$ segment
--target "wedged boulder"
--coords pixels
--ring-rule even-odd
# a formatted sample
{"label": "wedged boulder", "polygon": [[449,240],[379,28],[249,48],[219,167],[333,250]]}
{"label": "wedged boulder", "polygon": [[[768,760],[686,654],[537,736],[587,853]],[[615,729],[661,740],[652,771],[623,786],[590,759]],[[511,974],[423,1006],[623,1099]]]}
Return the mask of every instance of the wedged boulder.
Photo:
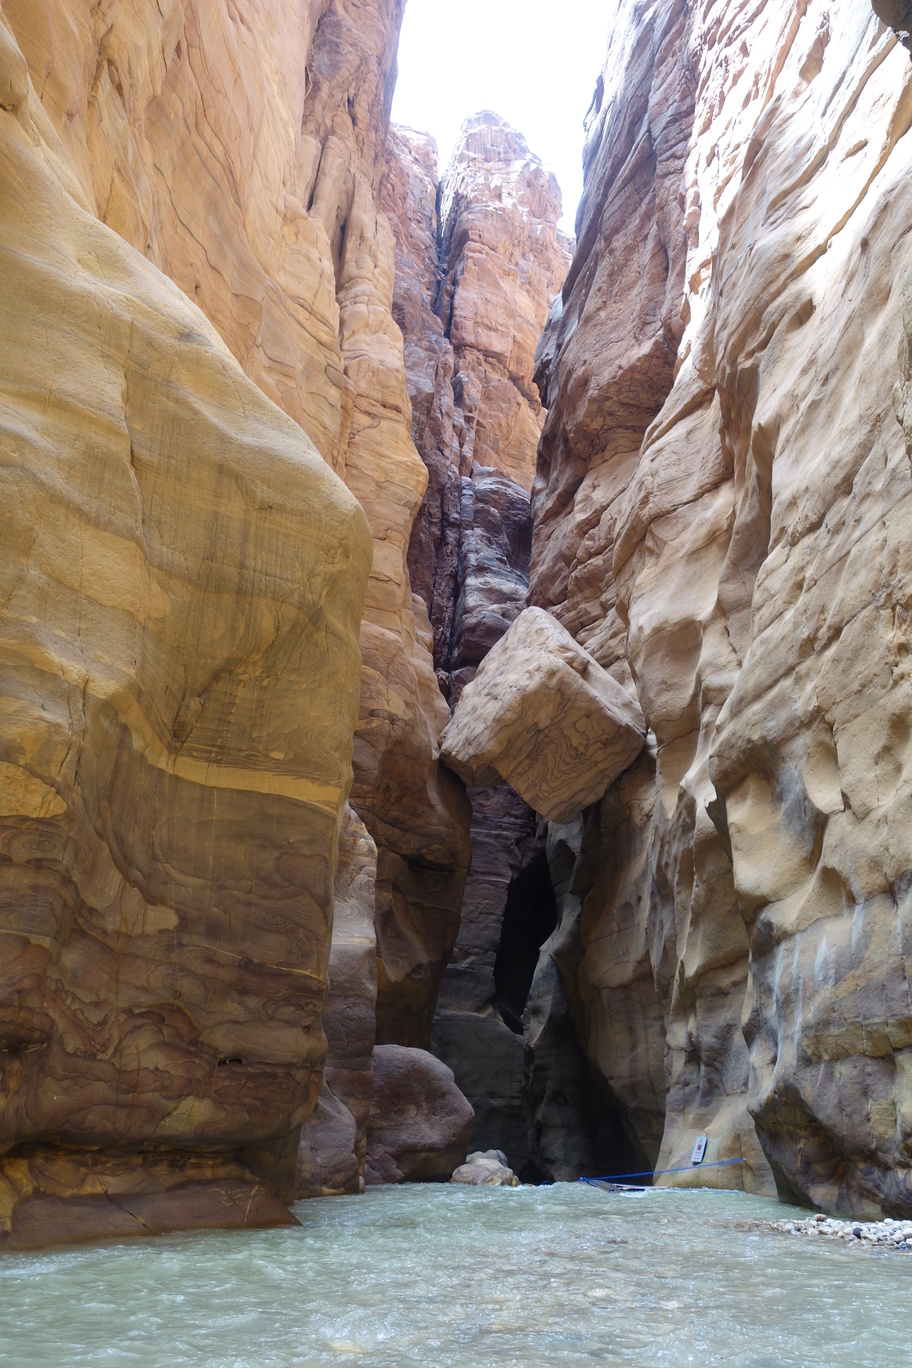
{"label": "wedged boulder", "polygon": [[394,1045],[382,1045],[374,1048],[373,1083],[364,1177],[367,1186],[414,1181],[446,1181],[464,1160],[474,1121],[474,1110],[456,1086],[452,1070],[432,1055],[419,1049]]}
{"label": "wedged boulder", "polygon": [[504,780],[537,812],[550,821],[563,824],[601,797],[609,785],[634,761],[644,745],[647,727],[638,703],[570,635],[553,616],[539,608],[527,608],[484,659],[473,682],[466,687],[442,739],[441,757],[468,785],[485,786]]}

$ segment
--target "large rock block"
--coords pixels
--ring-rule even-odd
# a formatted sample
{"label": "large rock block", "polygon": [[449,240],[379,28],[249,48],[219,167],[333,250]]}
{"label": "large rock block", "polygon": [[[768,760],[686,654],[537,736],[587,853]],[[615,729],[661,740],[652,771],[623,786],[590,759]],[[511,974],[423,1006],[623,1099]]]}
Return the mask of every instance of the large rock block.
{"label": "large rock block", "polygon": [[374,1049],[374,1066],[364,1179],[369,1186],[410,1181],[446,1181],[464,1160],[474,1121],[474,1109],[456,1086],[452,1070],[435,1057],[420,1049],[382,1044]]}
{"label": "large rock block", "polygon": [[525,610],[484,659],[473,682],[466,688],[442,740],[441,758],[468,784],[480,786],[506,780],[532,808],[548,820],[563,824],[599,798],[611,783],[634,761],[645,743],[646,725],[637,702],[546,612],[533,608]]}
{"label": "large rock block", "polygon": [[[171,1191],[200,1151],[211,1157],[193,1171],[204,1186],[225,1159],[225,1182],[254,1182],[237,1157],[286,1196],[299,1128],[316,1097],[326,1049],[321,1026],[340,812],[350,784],[359,672],[358,629],[371,545],[364,514],[300,428],[247,379],[210,324],[178,288],[91,214],[34,90],[9,28],[0,22],[0,243],[0,400],[0,977],[0,1237],[16,1238],[16,1206],[29,1195],[32,1228],[52,1239],[55,1222],[35,1217],[36,1205],[77,1196],[109,1207],[105,1192]],[[245,1206],[214,1197],[214,1217],[243,1222]],[[199,1223],[189,1204],[185,1220],[172,1202],[171,1223]],[[144,1160],[155,1154],[154,1183]]]}

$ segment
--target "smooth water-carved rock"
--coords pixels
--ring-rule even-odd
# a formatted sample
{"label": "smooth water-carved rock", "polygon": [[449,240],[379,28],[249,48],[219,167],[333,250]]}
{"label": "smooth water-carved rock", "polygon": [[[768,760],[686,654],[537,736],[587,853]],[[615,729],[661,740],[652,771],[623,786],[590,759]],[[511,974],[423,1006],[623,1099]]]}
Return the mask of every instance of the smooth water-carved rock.
{"label": "smooth water-carved rock", "polygon": [[[28,1230],[72,1238],[71,1198],[85,1210],[87,1231],[100,1232],[132,1198],[158,1192],[126,1225],[186,1224],[244,1222],[243,1182],[263,1216],[271,1193],[288,1196],[298,1132],[317,1095],[325,1051],[321,1022],[340,811],[351,781],[350,750],[358,687],[357,632],[370,549],[363,512],[301,430],[246,378],[207,320],[170,281],[92,215],[33,88],[7,22],[0,18],[0,72],[17,101],[0,112],[0,311],[9,345],[0,359],[3,400],[3,613],[0,617],[2,799],[0,1057],[0,1225],[13,1244],[20,1238],[18,1204],[29,1201]],[[185,1178],[200,1198],[167,1197]]]}
{"label": "smooth water-carved rock", "polygon": [[910,76],[908,55],[865,5],[839,14],[819,0],[801,9],[773,0],[723,18],[715,5],[623,6],[591,113],[577,255],[540,352],[539,380],[548,410],[536,481],[532,591],[619,681],[631,680],[656,743],[655,772],[624,775],[603,804],[603,834],[581,853],[583,1043],[633,1118],[663,1101],[655,1063],[665,1034],[665,1124],[659,1166],[685,1163],[697,1133],[708,1134],[713,1155],[748,1159],[747,1165],[707,1171],[705,1181],[769,1187],[772,1171],[781,1192],[840,1211],[912,1211],[908,1054],[908,797],[905,776],[909,705],[905,666],[909,461],[904,433],[907,339]]}
{"label": "smooth water-carved rock", "polygon": [[17,35],[43,105],[68,151],[89,207],[172,279],[201,307],[250,377],[300,425],[365,508],[375,544],[361,632],[362,672],[352,802],[379,846],[378,919],[384,968],[379,985],[382,1030],[394,1037],[426,1044],[438,978],[457,927],[459,902],[468,861],[468,811],[450,777],[437,771],[438,736],[448,717],[436,685],[420,604],[416,615],[405,561],[410,535],[428,476],[412,442],[400,335],[391,315],[395,245],[379,200],[402,0],[286,0],[274,5],[225,6],[202,0],[149,6],[130,0],[5,0],[4,12]]}
{"label": "smooth water-carved rock", "polygon": [[446,1181],[464,1159],[474,1119],[472,1107],[455,1085],[453,1073],[445,1064],[423,1050],[393,1045],[379,1045],[374,1050],[372,1091],[364,1179],[370,1185],[417,1181]]}
{"label": "smooth water-carved rock", "polygon": [[634,761],[644,745],[646,729],[638,704],[549,614],[534,608],[525,610],[485,658],[472,683],[465,690],[442,740],[442,757],[467,782],[478,786],[506,780],[535,811],[551,821],[566,822],[603,794],[608,785]]}

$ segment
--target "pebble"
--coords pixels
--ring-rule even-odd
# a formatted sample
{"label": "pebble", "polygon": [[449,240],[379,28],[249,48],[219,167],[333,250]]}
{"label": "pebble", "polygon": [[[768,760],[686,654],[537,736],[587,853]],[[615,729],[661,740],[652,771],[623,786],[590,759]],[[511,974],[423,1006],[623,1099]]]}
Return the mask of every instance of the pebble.
{"label": "pebble", "polygon": [[886,1218],[880,1221],[864,1222],[827,1217],[821,1212],[807,1219],[756,1222],[756,1227],[791,1235],[818,1236],[844,1241],[851,1247],[876,1247],[912,1253],[912,1221]]}

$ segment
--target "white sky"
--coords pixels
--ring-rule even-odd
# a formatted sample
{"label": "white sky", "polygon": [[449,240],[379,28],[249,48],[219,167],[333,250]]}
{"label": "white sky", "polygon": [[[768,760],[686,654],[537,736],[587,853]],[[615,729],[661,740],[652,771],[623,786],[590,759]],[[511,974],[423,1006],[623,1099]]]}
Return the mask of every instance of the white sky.
{"label": "white sky", "polygon": [[614,0],[508,0],[407,0],[398,55],[399,75],[392,111],[393,121],[431,133],[438,143],[442,174],[465,116],[486,108],[494,110],[523,133],[531,150],[555,172],[563,193],[565,231],[572,232],[575,210],[582,191],[583,122],[604,58],[610,22],[618,7]]}

